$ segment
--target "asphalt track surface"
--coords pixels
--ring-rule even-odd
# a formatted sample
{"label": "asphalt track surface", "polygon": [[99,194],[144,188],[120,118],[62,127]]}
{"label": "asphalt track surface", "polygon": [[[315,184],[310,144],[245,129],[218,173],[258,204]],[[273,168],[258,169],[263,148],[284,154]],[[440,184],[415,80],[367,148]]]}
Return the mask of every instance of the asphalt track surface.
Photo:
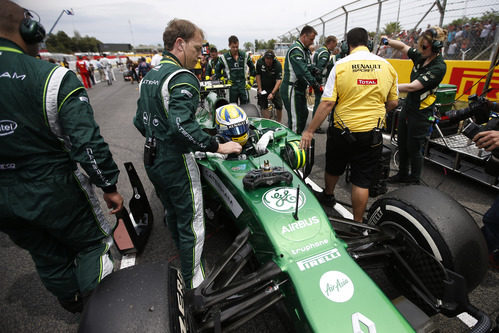
{"label": "asphalt track surface", "polygon": [[[133,162],[143,183],[151,204],[155,221],[150,239],[143,253],[138,259],[138,263],[168,261],[178,266],[178,254],[167,230],[163,223],[163,209],[144,171],[142,160],[143,139],[131,122],[136,110],[136,103],[138,96],[138,85],[123,81],[121,74],[116,72],[117,81],[111,86],[101,83],[89,90],[90,100],[95,112],[95,117],[121,171],[118,188],[127,203],[131,196],[131,189],[122,163],[129,161]],[[5,234],[0,233],[0,245],[1,249],[0,264],[2,268],[0,275],[0,332],[51,332],[76,332],[80,316],[66,312],[59,305],[56,299],[43,286],[38,277],[33,263],[28,253],[14,245]],[[481,218],[492,203],[497,194],[495,190],[461,176],[450,173],[445,173],[443,169],[426,162],[423,174],[423,180],[426,185],[437,188],[453,197],[469,210],[478,225],[482,225]],[[481,285],[470,294],[470,299],[473,304],[494,319],[499,315],[499,273],[489,269]],[[204,249],[209,264],[232,242],[227,232],[215,225],[207,225],[207,239]],[[273,312],[267,312],[258,316],[243,328],[238,329],[239,332],[286,332]],[[324,185],[323,176],[325,160],[324,154],[326,134],[316,134],[317,145],[314,169],[310,178],[320,186]],[[466,326],[457,318],[447,318],[439,315],[434,318],[441,332],[466,332]],[[346,183],[342,176],[336,191],[337,199],[346,203],[350,202],[350,185]],[[97,189],[97,194],[101,197],[101,192]],[[119,259],[119,255],[115,252],[115,258]],[[375,200],[371,197],[369,205]],[[120,264],[117,259],[115,267]],[[110,216],[110,220],[114,221],[114,217]],[[253,104],[257,101],[252,97]]]}

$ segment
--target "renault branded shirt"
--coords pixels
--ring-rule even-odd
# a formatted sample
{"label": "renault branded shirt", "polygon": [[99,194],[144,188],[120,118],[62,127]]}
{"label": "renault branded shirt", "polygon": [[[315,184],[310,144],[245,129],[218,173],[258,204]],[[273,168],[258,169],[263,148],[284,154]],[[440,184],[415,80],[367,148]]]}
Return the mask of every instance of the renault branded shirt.
{"label": "renault branded shirt", "polygon": [[367,47],[361,46],[354,49],[350,55],[339,60],[329,75],[321,100],[337,101],[334,113],[334,126],[340,128],[346,126],[353,132],[369,132],[383,120],[386,112],[385,103],[392,100],[398,100],[398,76],[393,66],[384,59],[369,52]]}

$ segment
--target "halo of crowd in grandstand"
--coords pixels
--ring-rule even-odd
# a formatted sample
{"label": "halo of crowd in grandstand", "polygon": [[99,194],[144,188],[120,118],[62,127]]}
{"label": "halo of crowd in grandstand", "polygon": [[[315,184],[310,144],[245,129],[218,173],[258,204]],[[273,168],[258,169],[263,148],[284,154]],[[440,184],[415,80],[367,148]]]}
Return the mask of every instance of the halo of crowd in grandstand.
{"label": "halo of crowd in grandstand", "polygon": [[[493,42],[496,31],[497,24],[491,20],[476,22],[464,22],[462,25],[450,24],[444,27],[447,32],[447,38],[444,44],[443,54],[445,59],[450,60],[456,60],[473,59],[482,53],[484,56],[478,59],[488,59],[489,53],[483,53]],[[426,29],[419,28],[418,30],[404,30],[391,34],[389,37],[403,42],[411,47],[416,47],[418,39]],[[386,58],[403,59],[408,58],[398,51],[384,45],[379,48],[378,55]]]}

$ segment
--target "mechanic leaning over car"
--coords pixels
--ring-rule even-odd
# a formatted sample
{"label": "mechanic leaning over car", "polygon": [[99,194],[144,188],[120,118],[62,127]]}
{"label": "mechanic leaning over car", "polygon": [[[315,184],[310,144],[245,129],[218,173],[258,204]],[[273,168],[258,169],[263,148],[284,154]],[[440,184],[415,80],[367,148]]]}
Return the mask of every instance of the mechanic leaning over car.
{"label": "mechanic leaning over car", "polygon": [[[45,31],[35,14],[8,0],[2,0],[0,17],[0,95],[0,230],[6,233],[15,244],[29,251],[34,261],[38,273],[45,287],[56,296],[63,307],[70,312],[82,312],[83,303],[101,280],[113,271],[113,264],[109,251],[112,240],[110,234],[112,230],[101,209],[91,184],[95,184],[104,191],[103,197],[109,208],[113,207],[112,214],[122,209],[123,199],[116,189],[119,171],[93,117],[93,112],[85,89],[74,73],[66,68],[34,58],[38,53],[38,44],[44,39]],[[89,176],[90,180],[77,169],[77,162]]]}
{"label": "mechanic leaning over car", "polygon": [[188,20],[174,19],[168,23],[163,35],[165,53],[160,65],[149,71],[142,81],[134,124],[146,139],[144,150],[144,162],[146,171],[166,211],[165,221],[180,252],[181,270],[187,288],[195,288],[204,280],[204,270],[201,260],[205,234],[204,225],[203,203],[200,173],[192,152],[197,151],[217,152],[227,154],[241,152],[241,145],[235,142],[218,144],[215,138],[206,133],[201,129],[194,116],[198,106],[200,83],[191,71],[201,53],[204,35],[201,29]]}
{"label": "mechanic leaning over car", "polygon": [[362,222],[368,199],[368,194],[376,166],[381,157],[382,149],[382,136],[380,128],[386,112],[398,106],[397,74],[394,68],[384,59],[369,52],[368,47],[368,32],[362,28],[354,28],[347,33],[347,39],[350,55],[338,61],[332,70],[325,87],[321,102],[314,117],[309,126],[302,134],[300,148],[305,149],[309,148],[315,131],[326,118],[334,107],[334,125],[328,129],[328,136],[326,147],[325,189],[319,199],[324,204],[333,207],[335,203],[334,190],[339,177],[345,170],[346,166],[349,162],[351,167],[352,197],[353,216],[355,221]]}
{"label": "mechanic leaning over car", "polygon": [[[331,61],[330,60],[332,52],[337,46],[337,37],[330,35],[325,39],[325,43],[314,53],[313,58],[313,64],[315,67],[316,74],[316,78],[321,86],[325,84],[327,80],[328,69],[328,65]],[[322,95],[321,88],[314,91],[315,98],[315,102],[313,112],[314,117],[320,102]],[[316,129],[319,131],[320,128]]]}
{"label": "mechanic leaning over car", "polygon": [[399,116],[397,132],[400,163],[398,173],[387,180],[392,183],[411,183],[419,184],[421,176],[424,158],[423,153],[423,147],[431,125],[436,95],[436,91],[446,72],[446,65],[440,53],[447,34],[440,27],[432,27],[424,32],[418,43],[418,49],[410,47],[400,41],[392,40],[382,36],[382,41],[387,45],[398,50],[409,57],[413,62],[414,66],[410,76],[411,83],[398,85],[399,92],[408,92],[407,96]]}
{"label": "mechanic leaning over car", "polygon": [[301,30],[299,39],[294,42],[289,48],[285,57],[283,81],[280,88],[280,92],[288,115],[288,127],[297,134],[301,134],[305,128],[308,116],[308,110],[305,93],[308,85],[312,87],[316,90],[320,89],[320,85],[311,72],[311,54],[309,48],[314,42],[317,32],[313,27],[306,25]]}
{"label": "mechanic leaning over car", "polygon": [[[282,111],[283,103],[280,94],[279,89],[282,82],[282,66],[275,56],[274,52],[271,50],[267,50],[262,57],[258,59],[256,66],[256,73],[257,89],[258,103],[262,110],[262,116],[265,118],[270,118],[270,113],[268,110],[268,100],[272,101],[276,110],[276,120],[281,123],[282,115]],[[265,96],[260,93],[265,90],[266,92]]]}
{"label": "mechanic leaning over car", "polygon": [[[255,71],[255,67],[249,54],[239,50],[239,39],[233,35],[228,38],[229,51],[222,55],[215,68],[216,76],[217,79],[226,80],[231,86],[229,89],[229,103],[238,103],[242,105],[249,103],[249,96],[248,91],[254,83]],[[249,81],[246,80],[249,75]]]}

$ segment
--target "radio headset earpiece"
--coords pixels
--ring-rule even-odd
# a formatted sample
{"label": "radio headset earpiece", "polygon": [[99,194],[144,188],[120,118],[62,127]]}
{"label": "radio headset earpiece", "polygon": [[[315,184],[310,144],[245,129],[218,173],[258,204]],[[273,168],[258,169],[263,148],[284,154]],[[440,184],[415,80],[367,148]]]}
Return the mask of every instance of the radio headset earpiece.
{"label": "radio headset earpiece", "polygon": [[349,47],[346,39],[341,42],[340,50],[341,56],[344,57],[349,54]]}
{"label": "radio headset earpiece", "polygon": [[443,46],[443,42],[439,40],[435,39],[438,37],[438,32],[433,28],[429,28],[431,29],[426,30],[424,35],[429,36],[431,36],[431,48],[433,53],[439,53],[441,49]]}
{"label": "radio headset earpiece", "polygon": [[374,44],[372,39],[368,39],[367,45],[369,52],[372,52],[374,48]]}
{"label": "radio headset earpiece", "polygon": [[28,44],[34,44],[42,42],[44,39],[46,34],[44,28],[41,24],[39,20],[34,20],[32,12],[24,8],[24,17],[21,23],[20,28],[20,34],[24,41]]}

